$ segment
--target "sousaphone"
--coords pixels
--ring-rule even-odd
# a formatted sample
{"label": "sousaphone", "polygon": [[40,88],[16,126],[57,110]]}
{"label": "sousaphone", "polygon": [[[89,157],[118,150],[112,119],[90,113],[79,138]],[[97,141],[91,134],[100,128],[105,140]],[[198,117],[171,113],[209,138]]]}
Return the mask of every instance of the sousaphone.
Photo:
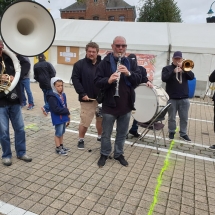
{"label": "sousaphone", "polygon": [[0,86],[0,89],[4,88],[2,91],[7,95],[16,86],[19,80],[20,76],[20,68],[19,63],[13,52],[23,56],[32,57],[38,55],[44,52],[49,49],[53,42],[55,38],[56,29],[54,21],[51,15],[47,9],[39,3],[31,1],[23,0],[25,1],[17,1],[8,6],[3,13],[1,18],[0,25],[0,32],[2,40],[5,44],[12,52],[8,50],[4,50],[5,53],[10,56],[13,61],[15,70],[16,71],[14,79],[10,86]]}

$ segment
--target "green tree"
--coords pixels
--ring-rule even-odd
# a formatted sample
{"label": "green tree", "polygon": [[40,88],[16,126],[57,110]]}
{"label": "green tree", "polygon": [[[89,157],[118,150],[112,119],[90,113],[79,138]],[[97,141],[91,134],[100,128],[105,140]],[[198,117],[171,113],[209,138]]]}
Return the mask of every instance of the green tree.
{"label": "green tree", "polygon": [[16,0],[0,0],[0,16],[1,16],[6,7],[10,5],[11,3],[15,1]]}
{"label": "green tree", "polygon": [[181,12],[177,5],[177,3],[172,0],[145,0],[143,5],[139,10],[139,17],[138,21],[141,22],[182,22],[181,16]]}

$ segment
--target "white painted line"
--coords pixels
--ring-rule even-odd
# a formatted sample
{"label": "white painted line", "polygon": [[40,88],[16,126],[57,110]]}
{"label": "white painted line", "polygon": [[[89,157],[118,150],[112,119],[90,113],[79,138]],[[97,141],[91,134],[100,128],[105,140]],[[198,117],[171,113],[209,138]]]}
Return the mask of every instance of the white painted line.
{"label": "white painted line", "polygon": [[[194,155],[186,153],[185,153],[174,151],[172,149],[171,153],[174,154],[181,155],[181,156],[193,158],[201,160],[205,160],[213,162],[215,162],[215,159],[205,157],[201,156]],[[134,146],[136,146],[144,148],[148,148],[153,150],[157,150],[156,147],[140,144],[136,144],[135,142]],[[67,129],[65,130],[68,132],[75,133],[79,133],[78,132],[73,130]],[[158,148],[158,150],[164,152],[168,152],[168,149]],[[87,136],[97,137],[97,135],[86,133]],[[126,141],[125,142],[126,144],[130,145],[134,144],[132,142]],[[111,140],[115,140],[115,138],[111,138]]]}
{"label": "white painted line", "polygon": [[[188,118],[188,120],[192,120],[196,121],[209,123],[213,123],[213,121],[204,120],[192,118]],[[179,118],[178,114],[176,117]]]}
{"label": "white painted line", "polygon": [[23,209],[17,207],[7,203],[0,201],[0,213],[7,215],[38,215],[34,213],[33,213],[29,211],[27,211]]}
{"label": "white painted line", "polygon": [[[191,143],[181,140],[174,140],[175,142],[188,145],[192,146],[196,146],[204,148],[208,148],[210,146],[206,145],[205,145],[197,143],[192,143],[191,141]],[[149,137],[152,138],[150,137],[154,138],[154,136],[149,134],[147,134],[146,137]],[[158,140],[159,139],[163,139],[164,138],[160,136],[156,136]],[[72,120],[69,122],[80,123],[79,121],[74,121]],[[90,125],[95,127],[95,124],[92,124]],[[112,130],[117,130],[115,128]],[[168,141],[167,139],[169,138],[165,139]],[[97,136],[96,134],[95,137]],[[77,131],[76,133],[78,133]]]}

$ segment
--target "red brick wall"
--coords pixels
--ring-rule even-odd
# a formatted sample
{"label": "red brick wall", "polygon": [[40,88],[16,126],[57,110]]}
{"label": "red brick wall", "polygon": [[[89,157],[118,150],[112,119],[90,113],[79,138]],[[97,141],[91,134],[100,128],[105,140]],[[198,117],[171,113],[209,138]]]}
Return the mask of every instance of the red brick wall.
{"label": "red brick wall", "polygon": [[99,18],[99,20],[108,20],[109,16],[113,16],[115,17],[115,21],[119,21],[119,16],[125,16],[125,21],[135,21],[133,9],[122,9],[110,10],[106,10],[106,0],[97,0],[99,1],[95,3],[94,0],[88,0],[87,2],[86,11],[65,12],[61,12],[61,18],[66,19],[72,18],[77,19],[81,18],[79,17],[84,17],[84,19],[91,20],[92,20],[94,16],[98,16]]}

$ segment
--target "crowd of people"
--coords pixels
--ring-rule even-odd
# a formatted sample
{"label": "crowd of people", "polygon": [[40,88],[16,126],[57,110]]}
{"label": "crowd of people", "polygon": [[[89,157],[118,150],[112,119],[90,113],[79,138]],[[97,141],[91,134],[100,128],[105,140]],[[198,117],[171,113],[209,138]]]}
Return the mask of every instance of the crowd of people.
{"label": "crowd of people", "polygon": [[[99,54],[99,46],[96,42],[91,42],[86,45],[86,53],[85,57],[74,64],[71,78],[80,103],[80,113],[79,136],[77,143],[78,149],[84,150],[86,143],[84,139],[87,131],[95,115],[96,119],[97,139],[101,144],[100,152],[100,156],[97,163],[99,167],[103,167],[112,150],[111,136],[115,122],[116,124],[116,135],[113,148],[113,156],[122,166],[128,166],[128,161],[125,159],[123,150],[126,137],[128,133],[137,138],[141,135],[138,132],[138,121],[134,119],[131,127],[129,130],[129,124],[131,117],[131,113],[135,108],[135,88],[143,82],[147,87],[153,88],[152,80],[148,80],[146,69],[138,64],[137,58],[135,54],[126,55],[127,44],[125,37],[118,36],[113,39],[112,47],[112,51],[102,60]],[[24,126],[21,109],[27,105],[27,110],[32,110],[34,106],[33,96],[30,87],[30,62],[28,58],[17,54],[21,67],[21,73],[19,81],[15,87],[18,96],[14,101],[10,101],[7,96],[0,96],[0,114],[2,115],[0,125],[0,139],[2,151],[2,163],[7,166],[12,165],[12,153],[10,147],[9,124],[10,119],[15,133],[15,146],[17,158],[29,162],[33,160],[26,153],[26,144]],[[34,78],[39,84],[44,96],[44,105],[41,109],[43,114],[46,116],[50,113],[55,132],[54,138],[56,147],[55,150],[58,155],[66,155],[71,150],[63,145],[63,136],[65,129],[70,123],[70,114],[67,104],[67,98],[63,88],[64,83],[62,79],[56,77],[56,72],[52,64],[47,62],[44,53],[38,56],[38,62],[33,66]],[[188,80],[194,79],[194,74],[192,71],[188,72],[183,72],[182,63],[183,61],[182,52],[176,51],[173,55],[171,65],[163,67],[161,75],[162,81],[166,83],[166,91],[169,97],[167,104],[171,103],[168,113],[168,124],[169,140],[172,141],[176,132],[176,116],[178,112],[180,120],[180,128],[179,133],[182,140],[191,142],[187,132],[188,114],[190,105],[189,101]],[[4,61],[6,68],[6,74],[10,75],[12,81],[14,74],[14,68],[12,60],[3,52],[4,44],[0,40],[0,62]],[[215,71],[210,78],[211,83],[215,81]],[[102,96],[102,101],[98,100],[98,96]],[[210,149],[215,150],[215,146],[211,146]],[[181,81],[177,80],[180,75]],[[97,106],[101,103],[102,108]],[[26,90],[27,99],[25,95]]]}

